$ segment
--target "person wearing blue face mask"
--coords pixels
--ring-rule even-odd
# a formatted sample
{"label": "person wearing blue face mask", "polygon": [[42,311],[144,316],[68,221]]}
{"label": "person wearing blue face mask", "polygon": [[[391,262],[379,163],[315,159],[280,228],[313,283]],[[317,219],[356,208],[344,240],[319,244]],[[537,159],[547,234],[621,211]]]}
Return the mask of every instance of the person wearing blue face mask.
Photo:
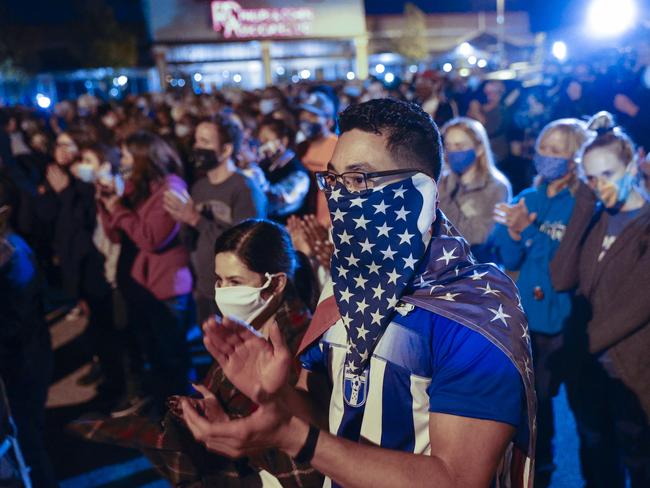
{"label": "person wearing blue face mask", "polygon": [[581,150],[581,159],[586,179],[576,190],[576,204],[565,235],[550,266],[553,285],[558,290],[577,289],[573,312],[573,334],[583,341],[572,351],[573,361],[572,374],[567,381],[569,400],[575,413],[581,444],[582,467],[587,486],[604,487],[625,486],[626,473],[632,488],[650,487],[650,305],[648,294],[650,279],[650,206],[639,188],[638,171],[633,141],[616,125],[608,112],[600,112],[593,117],[589,126],[593,135]]}
{"label": "person wearing blue face mask", "polygon": [[492,260],[488,238],[494,226],[492,210],[497,203],[509,201],[511,197],[511,188],[509,180],[495,167],[488,137],[482,125],[475,120],[464,117],[460,117],[451,120],[442,127],[446,163],[439,183],[440,197],[440,207],[446,214],[469,243],[476,258],[483,263]]}
{"label": "person wearing blue face mask", "polygon": [[522,296],[522,304],[529,318],[538,402],[537,424],[538,432],[536,451],[537,456],[535,482],[536,487],[548,487],[554,470],[553,451],[554,423],[552,399],[558,392],[563,379],[563,374],[556,359],[564,344],[564,333],[571,310],[571,292],[557,292],[551,284],[548,267],[564,235],[575,204],[574,194],[577,184],[575,156],[586,138],[586,125],[577,119],[558,119],[544,127],[537,140],[534,160],[538,175],[538,184],[525,190],[513,200],[512,204],[500,203],[495,208],[494,218],[497,223],[491,239],[495,247],[498,260],[511,272],[519,272],[516,282]]}

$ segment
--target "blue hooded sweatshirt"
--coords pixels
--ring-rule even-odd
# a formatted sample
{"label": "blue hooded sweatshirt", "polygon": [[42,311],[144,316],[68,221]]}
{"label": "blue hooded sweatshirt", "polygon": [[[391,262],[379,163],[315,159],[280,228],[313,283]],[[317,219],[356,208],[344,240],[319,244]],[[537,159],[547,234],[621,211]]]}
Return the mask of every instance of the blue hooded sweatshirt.
{"label": "blue hooded sweatshirt", "polygon": [[528,316],[529,327],[532,332],[547,334],[556,334],[564,330],[565,322],[571,311],[571,292],[556,292],[551,283],[549,265],[564,235],[575,204],[575,197],[567,187],[550,199],[547,195],[547,184],[543,183],[536,188],[530,188],[525,190],[512,201],[516,203],[523,197],[529,213],[537,213],[537,219],[522,232],[520,241],[515,241],[510,237],[506,226],[497,224],[491,237],[492,244],[501,263],[510,271],[519,271],[517,282],[524,310]]}

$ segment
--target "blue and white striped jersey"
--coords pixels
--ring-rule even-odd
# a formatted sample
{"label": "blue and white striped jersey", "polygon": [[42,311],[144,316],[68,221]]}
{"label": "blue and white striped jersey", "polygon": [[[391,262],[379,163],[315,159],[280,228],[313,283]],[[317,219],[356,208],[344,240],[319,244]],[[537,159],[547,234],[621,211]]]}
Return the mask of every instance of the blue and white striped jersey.
{"label": "blue and white striped jersey", "polygon": [[406,306],[402,305],[390,322],[372,354],[368,371],[364,408],[351,407],[344,402],[344,364],[346,356],[347,332],[341,319],[301,356],[303,367],[309,371],[327,374],[333,385],[329,411],[330,432],[356,441],[361,438],[381,447],[419,454],[431,453],[428,426],[430,412],[435,412],[502,422],[517,426],[526,420],[524,389],[520,374],[505,354],[480,334],[454,321],[420,308],[415,308],[406,313]]}

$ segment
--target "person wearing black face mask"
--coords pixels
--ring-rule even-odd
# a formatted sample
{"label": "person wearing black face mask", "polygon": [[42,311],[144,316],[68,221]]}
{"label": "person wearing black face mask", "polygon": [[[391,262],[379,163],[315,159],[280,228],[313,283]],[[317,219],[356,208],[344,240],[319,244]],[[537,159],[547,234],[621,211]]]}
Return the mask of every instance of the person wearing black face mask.
{"label": "person wearing black face mask", "polygon": [[313,175],[317,172],[325,170],[332,156],[337,140],[336,135],[331,132],[334,122],[335,110],[333,102],[324,94],[319,92],[313,92],[305,103],[300,106],[299,124],[300,130],[298,137],[299,145],[297,152],[305,167],[312,174],[312,182],[311,189],[307,197],[308,212],[316,215],[319,222],[323,225],[329,226],[330,222],[326,200],[322,192],[318,192]]}
{"label": "person wearing black face mask", "polygon": [[264,194],[253,181],[240,172],[235,163],[241,143],[242,136],[239,127],[230,120],[223,118],[216,120],[206,120],[198,124],[195,131],[195,140],[193,155],[196,170],[206,175],[197,180],[191,188],[191,193],[170,191],[165,195],[164,205],[168,213],[179,222],[185,224],[184,240],[192,252],[192,262],[196,276],[196,287],[197,318],[201,323],[216,312],[216,306],[214,300],[214,287],[216,279],[212,265],[214,241],[228,228],[248,218],[265,218],[267,202]]}

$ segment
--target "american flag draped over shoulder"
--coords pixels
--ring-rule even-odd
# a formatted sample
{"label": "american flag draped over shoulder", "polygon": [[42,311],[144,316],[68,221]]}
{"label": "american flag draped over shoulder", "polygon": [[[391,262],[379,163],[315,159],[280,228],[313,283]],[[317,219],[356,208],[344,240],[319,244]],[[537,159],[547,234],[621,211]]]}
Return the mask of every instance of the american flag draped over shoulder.
{"label": "american flag draped over shoulder", "polygon": [[[516,285],[493,264],[477,264],[471,254],[467,243],[441,211],[437,211],[432,238],[418,273],[413,278],[404,295],[398,297],[401,301],[430,311],[455,321],[481,334],[498,347],[512,362],[519,372],[525,388],[528,421],[527,432],[519,433],[509,447],[499,468],[497,478],[497,487],[533,488],[534,450],[536,434],[536,402],[528,326]],[[318,338],[341,317],[334,293],[336,284],[325,288],[311,325],[304,338],[299,350],[303,351]]]}

